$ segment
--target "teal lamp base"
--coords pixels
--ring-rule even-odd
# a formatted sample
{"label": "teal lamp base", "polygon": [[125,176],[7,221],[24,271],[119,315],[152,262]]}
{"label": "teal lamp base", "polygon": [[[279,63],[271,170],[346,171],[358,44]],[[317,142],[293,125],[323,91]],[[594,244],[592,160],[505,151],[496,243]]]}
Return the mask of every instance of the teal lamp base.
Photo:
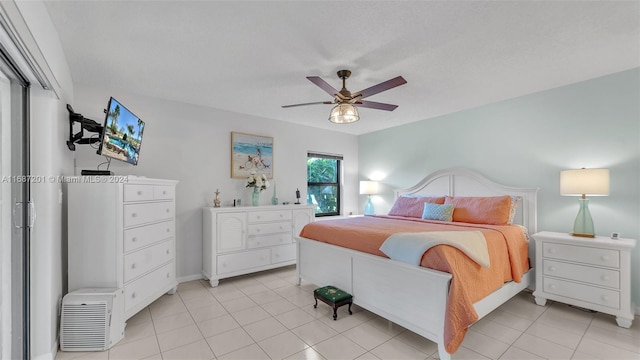
{"label": "teal lamp base", "polygon": [[588,204],[589,200],[585,198],[579,199],[580,207],[579,211],[574,223],[573,233],[570,235],[581,237],[595,238],[595,235],[593,221],[590,212],[588,208]]}
{"label": "teal lamp base", "polygon": [[369,194],[365,208],[364,215],[375,215],[375,210],[373,205],[371,201],[371,197]]}

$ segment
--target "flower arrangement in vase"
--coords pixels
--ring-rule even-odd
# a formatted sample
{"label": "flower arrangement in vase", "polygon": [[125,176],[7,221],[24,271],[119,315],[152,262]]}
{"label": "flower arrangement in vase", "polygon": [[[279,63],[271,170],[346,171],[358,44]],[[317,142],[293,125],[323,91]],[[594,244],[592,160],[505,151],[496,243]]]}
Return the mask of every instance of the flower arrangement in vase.
{"label": "flower arrangement in vase", "polygon": [[254,170],[249,176],[246,183],[246,188],[253,188],[252,199],[252,205],[256,207],[259,203],[259,198],[260,192],[267,189],[270,185],[265,174],[258,175]]}

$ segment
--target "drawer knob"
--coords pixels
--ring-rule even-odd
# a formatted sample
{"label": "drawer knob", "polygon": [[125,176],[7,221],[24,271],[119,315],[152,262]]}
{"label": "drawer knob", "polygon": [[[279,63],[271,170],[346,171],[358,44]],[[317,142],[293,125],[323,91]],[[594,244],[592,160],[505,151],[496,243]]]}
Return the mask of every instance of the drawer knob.
{"label": "drawer knob", "polygon": [[279,256],[278,252],[277,254],[276,252],[275,257],[278,258]]}
{"label": "drawer knob", "polygon": [[166,195],[166,191],[163,191],[162,194],[165,195]]}
{"label": "drawer knob", "polygon": [[552,284],[548,287],[551,289],[556,289],[557,287],[557,285],[553,284]]}
{"label": "drawer knob", "polygon": [[169,213],[170,211],[170,209],[166,209],[166,213]]}
{"label": "drawer knob", "polygon": [[136,264],[134,263],[131,264],[131,269],[135,269],[136,268]]}
{"label": "drawer knob", "polygon": [[137,213],[132,213],[131,216],[133,218],[137,217]]}
{"label": "drawer knob", "polygon": [[603,301],[607,302],[609,299],[610,298],[606,295],[602,295],[602,297],[601,297]]}
{"label": "drawer knob", "polygon": [[170,228],[167,228],[166,232],[169,233],[170,232]]}
{"label": "drawer knob", "polygon": [[283,214],[278,215],[282,218],[283,216]]}
{"label": "drawer knob", "polygon": [[137,237],[132,237],[131,240],[132,242],[136,242],[137,241]]}
{"label": "drawer knob", "polygon": [[166,252],[167,255],[170,254],[170,250],[167,249]]}
{"label": "drawer knob", "polygon": [[258,215],[255,217],[258,219],[262,218]]}
{"label": "drawer knob", "polygon": [[605,255],[601,256],[601,258],[604,262],[605,261],[609,260],[609,256],[608,255]]}
{"label": "drawer knob", "polygon": [[611,278],[610,277],[606,275],[604,275],[600,278],[602,278],[602,280],[607,281]]}
{"label": "drawer knob", "polygon": [[553,272],[557,269],[553,266],[550,266],[549,269],[549,271]]}
{"label": "drawer knob", "polygon": [[131,297],[132,299],[136,297],[136,293],[134,291],[131,295]]}
{"label": "drawer knob", "polygon": [[143,191],[139,191],[141,190],[137,191],[137,195],[142,195],[143,193]]}
{"label": "drawer knob", "polygon": [[260,241],[257,241],[256,244],[259,245],[260,245]]}
{"label": "drawer knob", "polygon": [[170,278],[170,273],[167,273],[166,277],[169,278]]}
{"label": "drawer knob", "polygon": [[554,248],[550,248],[549,251],[549,253],[554,254],[556,253],[556,249]]}

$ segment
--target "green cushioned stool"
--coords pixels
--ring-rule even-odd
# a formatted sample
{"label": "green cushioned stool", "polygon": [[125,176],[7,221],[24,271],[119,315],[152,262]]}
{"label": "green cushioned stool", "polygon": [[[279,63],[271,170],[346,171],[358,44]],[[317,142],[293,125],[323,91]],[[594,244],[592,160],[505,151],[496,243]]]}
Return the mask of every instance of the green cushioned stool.
{"label": "green cushioned stool", "polygon": [[314,294],[315,302],[314,308],[317,308],[318,300],[320,300],[333,308],[333,319],[336,320],[337,318],[337,309],[341,306],[348,304],[350,309],[348,309],[350,316],[352,313],[351,309],[352,301],[353,296],[348,293],[333,286],[326,286],[314,290]]}

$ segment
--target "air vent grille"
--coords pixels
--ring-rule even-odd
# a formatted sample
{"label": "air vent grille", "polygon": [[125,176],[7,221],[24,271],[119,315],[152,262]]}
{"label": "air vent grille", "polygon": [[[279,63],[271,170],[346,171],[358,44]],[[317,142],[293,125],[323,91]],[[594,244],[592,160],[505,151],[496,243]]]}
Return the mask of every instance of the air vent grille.
{"label": "air vent grille", "polygon": [[109,348],[108,344],[109,328],[109,304],[105,301],[94,301],[82,303],[63,303],[61,326],[62,330],[61,335],[61,348],[65,351],[75,351],[104,350]]}

